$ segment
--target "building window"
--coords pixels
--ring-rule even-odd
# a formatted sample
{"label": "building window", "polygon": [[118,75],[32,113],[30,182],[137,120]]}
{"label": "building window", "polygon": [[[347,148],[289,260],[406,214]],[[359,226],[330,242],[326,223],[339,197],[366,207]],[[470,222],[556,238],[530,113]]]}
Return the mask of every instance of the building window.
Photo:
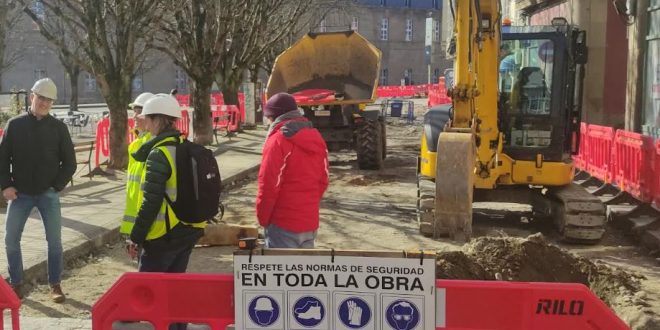
{"label": "building window", "polygon": [[142,76],[140,75],[136,75],[133,80],[132,83],[132,90],[135,91],[141,91],[143,88],[143,83]]}
{"label": "building window", "polygon": [[433,8],[436,9],[440,9],[440,0],[433,0]]}
{"label": "building window", "polygon": [[389,40],[388,39],[388,32],[389,22],[387,17],[381,19],[381,27],[380,40],[385,41]]}
{"label": "building window", "polygon": [[319,26],[319,32],[325,32],[327,31],[326,27],[326,23],[325,19],[324,19],[320,21]]}
{"label": "building window", "polygon": [[188,79],[186,74],[183,69],[177,68],[175,71],[175,78],[176,88],[179,92],[186,91],[187,91],[187,81]]}
{"label": "building window", "polygon": [[411,2],[413,1],[409,0],[405,0],[405,6],[410,8],[411,6]]}
{"label": "building window", "polygon": [[405,41],[412,41],[413,39],[413,22],[412,18],[407,18],[406,21],[405,37]]}
{"label": "building window", "polygon": [[48,77],[47,76],[47,71],[44,69],[35,69],[34,72],[34,79],[37,80]]}
{"label": "building window", "polygon": [[85,91],[88,92],[93,92],[97,90],[97,86],[95,77],[93,74],[86,72],[84,77],[85,87]]}
{"label": "building window", "polygon": [[404,70],[404,84],[407,85],[413,85],[414,83],[413,79],[412,78],[412,68],[409,68]]}
{"label": "building window", "polygon": [[358,17],[352,17],[351,28],[351,30],[356,31],[358,31],[359,27],[359,21]]}
{"label": "building window", "polygon": [[381,74],[380,85],[383,86],[387,86],[388,84],[388,76],[389,74],[388,69],[383,69]]}
{"label": "building window", "polygon": [[435,84],[439,83],[440,74],[440,70],[439,68],[435,68],[433,72],[433,81],[431,83]]}
{"label": "building window", "polygon": [[441,37],[440,21],[436,19],[434,19],[433,22],[433,41],[435,42],[439,42]]}

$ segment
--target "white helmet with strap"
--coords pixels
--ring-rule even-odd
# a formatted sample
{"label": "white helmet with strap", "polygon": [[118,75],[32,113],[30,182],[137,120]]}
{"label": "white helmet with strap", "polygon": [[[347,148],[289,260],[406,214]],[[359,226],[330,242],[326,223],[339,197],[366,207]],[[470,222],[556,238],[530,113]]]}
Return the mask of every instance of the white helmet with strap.
{"label": "white helmet with strap", "polygon": [[154,94],[149,92],[144,92],[137,96],[133,102],[129,104],[129,108],[133,108],[136,106],[140,107],[144,107],[144,105],[147,101],[153,97],[154,97]]}

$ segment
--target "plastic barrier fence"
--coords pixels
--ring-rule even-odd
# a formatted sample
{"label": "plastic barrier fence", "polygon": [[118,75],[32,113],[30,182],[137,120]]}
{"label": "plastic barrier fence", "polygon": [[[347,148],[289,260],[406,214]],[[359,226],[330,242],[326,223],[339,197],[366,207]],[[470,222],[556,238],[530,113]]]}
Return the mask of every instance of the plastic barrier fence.
{"label": "plastic barrier fence", "polygon": [[656,205],[660,205],[660,148],[660,139],[656,141],[654,156],[654,169],[652,177],[655,179],[653,183],[653,188],[654,200]]}
{"label": "plastic barrier fence", "polygon": [[[437,280],[436,285],[436,329],[455,330],[463,329],[482,330],[506,329],[513,330],[598,329],[630,329],[612,311],[583,285],[579,284],[506,282],[500,281],[477,281]],[[97,330],[110,330],[114,321],[148,321],[158,330],[167,329],[168,325],[175,322],[205,323],[215,330],[226,329],[227,325],[234,323],[233,274],[174,274],[152,273],[126,273],[93,305],[92,312],[92,329]]]}
{"label": "plastic barrier fence", "polygon": [[588,125],[586,137],[587,141],[587,171],[593,176],[604,182],[608,183],[612,181],[612,155],[614,136],[614,128],[595,125]]}
{"label": "plastic barrier fence", "polygon": [[[245,95],[239,91],[238,96],[239,100],[239,104],[237,108],[239,111],[240,116],[238,118],[240,122],[245,122]],[[222,93],[212,93],[211,96],[211,110],[214,111],[213,106],[225,105],[224,100]],[[191,107],[190,100],[190,94],[177,94],[176,97],[177,100],[182,107]]]}
{"label": "plastic barrier fence", "polygon": [[652,138],[637,133],[619,130],[616,133],[614,146],[615,164],[613,175],[616,184],[623,190],[628,192],[643,202],[651,202],[653,199],[653,192],[654,180],[658,173],[653,171],[653,159],[657,153],[654,151]]}
{"label": "plastic barrier fence", "polygon": [[99,167],[100,163],[100,157],[109,157],[109,129],[110,123],[109,118],[104,118],[97,122],[95,150],[95,168]]}
{"label": "plastic barrier fence", "polygon": [[212,121],[214,129],[225,129],[229,132],[234,132],[238,131],[239,127],[240,120],[239,119],[241,115],[239,109],[234,105],[223,105],[215,107],[212,113]]}
{"label": "plastic barrier fence", "polygon": [[20,330],[19,321],[19,310],[21,305],[21,301],[10,286],[4,279],[0,279],[0,330],[4,329],[4,312],[7,308],[11,311],[12,329],[15,330]]}
{"label": "plastic barrier fence", "polygon": [[187,139],[189,135],[190,120],[189,113],[187,110],[182,110],[182,117],[176,121],[176,127],[185,137]]}

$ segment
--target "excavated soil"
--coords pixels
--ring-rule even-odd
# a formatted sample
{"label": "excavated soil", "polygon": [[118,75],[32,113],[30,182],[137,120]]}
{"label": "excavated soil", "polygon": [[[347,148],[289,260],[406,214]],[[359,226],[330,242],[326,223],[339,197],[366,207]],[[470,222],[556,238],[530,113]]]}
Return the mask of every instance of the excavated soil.
{"label": "excavated soil", "polygon": [[510,281],[580,283],[588,287],[634,329],[660,329],[660,321],[658,313],[650,309],[640,282],[646,277],[635,273],[612,267],[602,262],[593,262],[583,257],[580,257],[547,242],[540,233],[525,238],[511,237],[480,237],[463,246],[462,251],[443,252],[438,255],[436,270],[436,277],[446,279],[456,279],[487,280],[500,279]]}

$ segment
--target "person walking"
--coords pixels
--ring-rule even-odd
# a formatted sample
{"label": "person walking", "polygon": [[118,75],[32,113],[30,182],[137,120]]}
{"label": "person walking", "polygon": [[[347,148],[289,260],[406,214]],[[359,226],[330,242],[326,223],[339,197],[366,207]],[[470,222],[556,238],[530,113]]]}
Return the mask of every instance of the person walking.
{"label": "person walking", "polygon": [[51,288],[51,299],[58,304],[66,300],[60,284],[63,265],[61,233],[61,209],[59,193],[71,179],[77,168],[73,144],[66,125],[49,114],[53,103],[57,97],[57,87],[50,78],[37,80],[32,88],[30,107],[27,113],[21,114],[11,119],[7,124],[0,146],[0,185],[4,198],[9,201],[6,217],[5,244],[11,285],[20,297],[23,274],[23,268],[21,248],[21,238],[27,220],[32,210],[36,207],[40,214],[45,230],[47,245],[48,282]]}
{"label": "person walking", "polygon": [[[139,208],[142,202],[141,182],[140,181],[142,173],[145,168],[145,163],[136,161],[132,154],[137,152],[144,143],[151,139],[151,134],[145,129],[144,118],[140,116],[142,112],[144,105],[148,100],[154,97],[154,94],[146,92],[137,96],[133,103],[129,105],[133,111],[133,118],[135,122],[135,126],[132,132],[135,138],[128,146],[128,156],[129,158],[127,170],[126,199],[125,210],[119,233],[127,235],[131,233]],[[128,250],[132,257],[136,257],[137,251]]]}
{"label": "person walking", "polygon": [[258,190],[256,198],[256,212],[259,223],[265,228],[266,248],[313,248],[319,224],[319,211],[321,199],[329,183],[328,154],[325,142],[320,134],[298,109],[294,97],[286,93],[279,93],[269,98],[264,107],[264,114],[271,122],[263,150],[262,161],[258,177]]}

